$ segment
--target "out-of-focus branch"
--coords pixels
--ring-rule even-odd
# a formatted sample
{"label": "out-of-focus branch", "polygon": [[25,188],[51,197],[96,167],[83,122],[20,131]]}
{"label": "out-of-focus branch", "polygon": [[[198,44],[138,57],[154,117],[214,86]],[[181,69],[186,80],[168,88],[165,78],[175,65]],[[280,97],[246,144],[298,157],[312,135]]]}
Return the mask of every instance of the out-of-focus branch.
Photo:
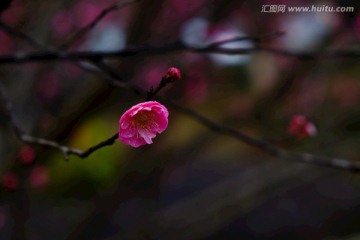
{"label": "out-of-focus branch", "polygon": [[[31,144],[37,144],[42,146],[54,148],[60,150],[63,154],[66,161],[70,155],[75,155],[81,158],[87,157],[92,153],[102,147],[112,145],[117,138],[117,133],[112,137],[95,145],[84,151],[59,144],[58,142],[42,138],[32,136],[28,134],[22,129],[18,123],[13,111],[11,102],[7,95],[3,85],[0,82],[0,98],[4,104],[6,114],[15,132],[18,139],[24,142]],[[102,61],[93,63],[102,70],[100,71],[84,64],[75,62],[76,65],[86,71],[97,75],[101,75],[102,79],[106,80],[111,85],[117,87],[124,87],[127,85],[125,83],[121,82],[121,78],[114,69],[104,63]],[[44,51],[50,50],[50,47],[44,45],[24,33],[15,30],[0,21],[0,28],[13,37],[18,38],[23,40],[36,49]],[[104,72],[110,75],[110,76],[102,73]],[[114,81],[115,78],[118,81]],[[56,51],[55,49],[51,51]]]}
{"label": "out-of-focus branch", "polygon": [[[281,159],[304,162],[318,165],[322,165],[334,168],[356,171],[360,171],[360,163],[344,159],[330,158],[304,153],[293,153],[277,148],[270,144],[260,139],[257,139],[242,133],[232,128],[218,124],[195,112],[187,108],[178,105],[173,102],[169,101],[167,102],[176,109],[187,115],[213,131],[228,135],[251,146],[255,147],[273,156]],[[2,90],[2,98],[5,103],[8,114],[17,135],[19,139],[25,142],[32,143],[55,148],[61,150],[67,160],[69,155],[77,155],[78,157],[85,158],[100,148],[114,144],[118,136],[117,132],[111,137],[95,145],[84,151],[67,147],[59,144],[59,143],[41,138],[37,138],[24,133],[17,123],[11,109],[11,105],[6,96],[3,87]],[[112,76],[119,79],[119,77],[115,71]],[[154,93],[151,98],[155,97]],[[124,86],[116,86],[120,88]]]}
{"label": "out-of-focus branch", "polygon": [[[333,168],[353,171],[356,172],[360,171],[360,162],[352,161],[345,159],[324,157],[306,153],[295,153],[280,149],[272,145],[265,141],[250,136],[230,127],[216,123],[192,110],[188,108],[179,105],[169,100],[167,100],[168,105],[197,121],[211,130],[234,138],[249,145],[257,148],[268,154],[283,160],[298,161],[318,165],[327,166]],[[118,137],[118,132],[111,137],[95,145],[84,151],[68,147],[60,144],[56,142],[41,138],[34,137],[25,133],[19,126],[12,110],[12,105],[8,98],[2,85],[0,85],[1,98],[4,104],[7,115],[11,123],[18,138],[22,141],[29,143],[42,145],[43,146],[55,148],[61,151],[67,160],[69,155],[75,155],[81,158],[85,158],[99,149],[114,144]]]}
{"label": "out-of-focus branch", "polygon": [[116,51],[91,51],[69,52],[55,52],[49,51],[34,53],[18,53],[11,55],[0,55],[0,64],[18,64],[31,62],[54,61],[91,61],[98,62],[106,58],[119,58],[135,56],[142,55],[155,55],[166,54],[186,49],[185,46],[180,43],[171,44],[151,45],[147,45],[136,47],[130,47],[122,50]]}
{"label": "out-of-focus branch", "polygon": [[[130,47],[117,51],[79,51],[64,53],[49,52],[31,53],[19,53],[11,55],[4,55],[0,56],[0,64],[17,64],[33,62],[54,61],[91,61],[96,62],[108,58],[116,59],[117,58],[123,58],[137,56],[161,55],[185,51],[202,54],[203,53],[221,54],[230,55],[248,55],[262,52],[281,56],[298,58],[304,60],[326,59],[341,58],[360,58],[360,51],[352,49],[329,50],[323,51],[301,52],[296,52],[283,49],[266,47],[236,48],[231,49],[213,46],[202,48],[196,48],[187,46],[178,41],[173,43],[156,45],[157,44]],[[210,45],[217,45],[216,41]]]}
{"label": "out-of-focus branch", "polygon": [[45,48],[43,45],[33,38],[19,31],[15,30],[3,22],[0,22],[0,29],[4,31],[10,35],[17,38],[24,40],[26,42],[31,46],[36,49],[44,51],[48,50],[48,48]]}
{"label": "out-of-focus branch", "polygon": [[0,84],[0,98],[3,104],[5,113],[8,119],[11,124],[18,139],[24,142],[31,144],[36,144],[41,146],[54,148],[60,150],[63,154],[66,161],[70,155],[75,155],[81,158],[85,158],[97,150],[106,146],[113,145],[118,136],[117,132],[116,134],[110,138],[95,145],[84,151],[66,146],[61,144],[57,142],[42,138],[32,136],[28,134],[22,129],[15,116],[10,99],[8,97],[4,88],[2,84]]}
{"label": "out-of-focus branch", "polygon": [[267,142],[260,139],[255,138],[245,134],[233,128],[216,123],[192,110],[188,108],[179,105],[169,100],[168,99],[167,103],[177,110],[188,116],[201,124],[206,127],[215,132],[227,135],[249,145],[257,148],[268,154],[283,160],[296,161],[329,167],[339,169],[347,170],[356,172],[360,171],[360,162],[345,159],[337,158],[330,158],[322,156],[319,156],[307,153],[295,153],[278,148],[272,145]]}
{"label": "out-of-focus branch", "polygon": [[137,2],[141,0],[126,0],[128,1],[123,1],[115,3],[106,8],[102,10],[96,18],[87,25],[79,30],[79,31],[75,33],[64,43],[58,48],[60,49],[67,49],[95,27],[100,21],[110,13],[116,10],[122,9],[124,7]]}
{"label": "out-of-focus branch", "polygon": [[0,7],[0,14],[4,11],[11,5],[12,1],[13,0],[3,0],[2,2],[1,0]]}
{"label": "out-of-focus branch", "polygon": [[[92,67],[86,64],[79,62],[74,62],[75,65],[80,68],[87,72],[97,75],[108,82],[111,85],[118,87],[123,87],[126,85],[117,75],[117,81],[113,81],[115,75],[114,72],[115,70],[112,69],[107,65],[101,61],[96,62],[89,62],[89,64],[92,64],[97,67]],[[22,32],[16,30],[12,28],[4,23],[0,21],[0,28],[7,33],[10,37],[21,39],[37,50],[45,52],[45,51],[56,52],[60,52],[60,50],[51,47],[46,45],[39,42],[35,39]]]}
{"label": "out-of-focus branch", "polygon": [[[166,54],[181,51],[189,51],[197,53],[218,53],[231,55],[244,54],[250,54],[258,52],[263,52],[290,57],[296,57],[302,59],[331,58],[345,57],[356,58],[360,58],[360,52],[344,50],[301,53],[297,53],[280,49],[266,48],[258,46],[253,48],[228,49],[220,46],[226,43],[235,41],[252,40],[258,43],[265,39],[279,36],[284,33],[278,33],[270,34],[258,37],[245,37],[228,39],[212,43],[203,48],[194,48],[186,45],[180,42],[158,45],[150,45],[128,48],[123,50],[111,52],[78,52],[62,53],[57,50],[51,50],[25,34],[16,31],[1,22],[0,27],[8,33],[13,36],[24,40],[37,49],[42,50],[42,53],[36,53],[8,55],[0,56],[0,64],[9,63],[23,63],[35,61],[45,61],[49,60],[66,61],[79,61],[86,60],[91,62],[97,66],[101,71],[109,75],[109,83],[116,87],[125,87],[132,88],[134,91],[141,92],[136,86],[122,83],[119,74],[112,68],[102,61],[106,58],[115,58],[142,55],[151,55]],[[330,158],[304,153],[294,153],[280,149],[272,145],[265,141],[247,135],[229,127],[218,124],[195,112],[187,108],[178,105],[173,102],[168,101],[172,106],[213,131],[227,135],[276,157],[287,160],[299,161],[313,164],[354,171],[360,171],[360,163],[343,159]],[[14,116],[11,104],[2,85],[1,88],[1,98],[4,103],[7,114],[18,138],[23,141],[29,143],[37,144],[58,149],[64,154],[65,160],[70,155],[75,155],[81,158],[85,158],[94,152],[101,148],[114,144],[118,136],[118,133],[84,151],[65,146],[53,141],[35,137],[27,134],[21,129]],[[75,34],[72,41],[76,41],[75,36],[81,37],[84,34],[89,31],[110,12],[137,1],[138,0],[131,0],[112,5],[105,9],[88,25]],[[158,88],[148,93],[147,101],[154,98],[158,91],[164,87],[160,84]],[[62,46],[71,45],[70,40]],[[85,70],[90,71],[85,66],[81,65]]]}
{"label": "out-of-focus branch", "polygon": [[[88,61],[97,62],[109,58],[113,59],[137,56],[148,56],[161,55],[185,51],[202,54],[203,53],[233,55],[247,55],[262,52],[287,57],[292,57],[304,60],[326,59],[341,58],[360,58],[360,51],[352,49],[328,50],[324,51],[302,52],[298,52],[275,48],[266,47],[238,48],[231,49],[214,46],[212,45],[217,45],[217,42],[211,43],[208,47],[200,48],[191,47],[179,42],[155,45],[146,45],[126,48],[118,51],[80,51],[61,53],[49,51],[50,52],[30,53],[18,53],[10,55],[4,55],[0,56],[0,64],[19,64],[31,62],[54,61]],[[219,42],[223,45],[223,40]]]}
{"label": "out-of-focus branch", "polygon": [[[118,87],[123,87],[126,85],[118,75],[115,70],[101,60],[99,61],[89,61],[89,63],[97,67],[97,68],[89,66],[86,64],[79,62],[74,62],[74,64],[85,71],[99,76],[106,81],[111,85]],[[28,44],[34,48],[42,52],[47,52],[55,54],[59,54],[67,49],[73,43],[69,41],[61,46],[61,48],[57,49],[51,46],[48,46],[39,42],[35,39],[28,35],[20,31],[16,30],[4,23],[0,21],[0,28],[7,33],[10,37],[21,39]],[[129,0],[112,4],[106,8],[88,25],[81,29],[74,35],[72,41],[76,41],[76,36],[81,37],[82,34],[85,34],[98,24],[106,15],[115,10],[120,9],[132,3],[134,3],[141,0]],[[114,77],[118,81],[113,81]]]}
{"label": "out-of-focus branch", "polygon": [[243,41],[251,41],[257,43],[259,43],[283,36],[287,32],[280,31],[278,32],[276,32],[263,35],[259,36],[247,36],[235,37],[215,42],[210,44],[207,48],[214,48],[219,47],[222,45],[229,43]]}
{"label": "out-of-focus branch", "polygon": [[2,84],[0,84],[0,98],[2,102],[4,107],[4,111],[18,139],[24,142],[31,144],[36,144],[44,146],[49,147],[55,148],[61,151],[67,160],[69,155],[77,155],[81,157],[81,154],[83,154],[83,151],[65,146],[60,144],[57,142],[41,138],[34,137],[28,134],[22,129],[15,116],[13,109],[12,104],[6,93],[6,92]]}
{"label": "out-of-focus branch", "polygon": [[[18,139],[24,142],[32,144],[36,144],[47,147],[51,147],[60,150],[63,154],[65,159],[68,159],[69,155],[75,155],[81,158],[85,158],[94,152],[106,146],[109,146],[115,143],[118,138],[118,132],[113,135],[113,136],[90,147],[84,151],[59,144],[58,142],[32,136],[28,134],[22,129],[18,123],[13,111],[11,102],[7,95],[5,90],[2,84],[0,82],[0,97],[5,107],[6,114],[15,132]],[[111,71],[113,79],[121,80],[121,78],[115,70],[103,63],[100,63],[99,66],[107,70],[107,72]],[[153,99],[156,95],[167,83],[164,85],[162,80],[159,85],[158,90],[147,96],[147,100]],[[115,81],[111,80],[110,84],[116,87],[125,87],[125,85],[121,83],[119,84]],[[126,86],[126,87],[130,87],[135,91],[141,91],[135,86]]]}

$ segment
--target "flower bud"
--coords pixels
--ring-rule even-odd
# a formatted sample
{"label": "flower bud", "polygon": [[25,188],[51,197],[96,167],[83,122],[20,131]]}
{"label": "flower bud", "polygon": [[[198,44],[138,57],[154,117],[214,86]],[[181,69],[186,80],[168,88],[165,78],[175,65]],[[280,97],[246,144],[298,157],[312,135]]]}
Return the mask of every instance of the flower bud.
{"label": "flower bud", "polygon": [[42,188],[46,186],[48,184],[49,180],[49,174],[47,169],[43,166],[35,166],[30,173],[29,178],[30,186],[34,188]]}
{"label": "flower bud", "polygon": [[181,73],[179,69],[174,67],[172,67],[168,69],[166,75],[165,73],[164,79],[169,82],[173,82],[177,81],[181,79]]}
{"label": "flower bud", "polygon": [[294,116],[293,116],[288,127],[288,132],[293,135],[300,139],[308,137],[312,137],[316,136],[317,132],[316,126],[304,116],[302,115],[296,115]]}
{"label": "flower bud", "polygon": [[10,192],[15,191],[19,184],[19,182],[18,178],[14,173],[8,172],[4,174],[2,178],[2,183],[6,190]]}
{"label": "flower bud", "polygon": [[22,147],[19,153],[19,158],[21,162],[25,165],[32,164],[36,157],[36,151],[30,146],[25,146],[23,147]]}

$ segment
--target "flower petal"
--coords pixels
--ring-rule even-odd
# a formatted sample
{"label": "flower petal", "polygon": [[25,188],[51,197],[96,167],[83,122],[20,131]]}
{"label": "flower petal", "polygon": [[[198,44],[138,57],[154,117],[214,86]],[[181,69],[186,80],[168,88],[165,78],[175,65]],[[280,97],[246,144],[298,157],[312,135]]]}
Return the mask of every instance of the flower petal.
{"label": "flower petal", "polygon": [[152,139],[155,138],[157,133],[161,133],[167,128],[168,122],[168,117],[169,113],[166,107],[155,101],[147,101],[149,102],[140,103],[132,107],[123,114],[120,119],[119,134],[119,138],[122,142],[126,144],[134,147],[138,147],[142,145],[149,144],[153,143]]}

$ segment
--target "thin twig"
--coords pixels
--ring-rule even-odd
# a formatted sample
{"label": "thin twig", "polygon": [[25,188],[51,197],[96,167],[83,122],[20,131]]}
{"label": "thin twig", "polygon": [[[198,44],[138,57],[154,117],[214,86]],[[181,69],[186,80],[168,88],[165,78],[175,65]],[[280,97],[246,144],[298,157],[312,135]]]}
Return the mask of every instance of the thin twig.
{"label": "thin twig", "polygon": [[91,154],[97,150],[102,148],[106,146],[109,146],[115,143],[115,142],[118,138],[118,133],[115,133],[113,136],[93,146],[92,146],[88,149],[82,152],[79,156],[79,157],[84,158],[88,157]]}
{"label": "thin twig", "polygon": [[[54,148],[60,150],[63,154],[65,159],[68,160],[69,155],[75,155],[81,158],[85,158],[102,147],[113,145],[118,138],[118,132],[111,137],[93,146],[84,151],[59,144],[58,142],[49,140],[42,138],[32,136],[28,134],[21,128],[19,123],[18,123],[13,111],[11,102],[7,95],[5,90],[2,84],[0,82],[0,96],[5,107],[6,113],[18,139],[24,142],[31,144],[37,144],[42,146]],[[111,80],[110,84],[116,87],[131,87],[135,91],[139,92],[141,90],[135,86],[130,86],[118,81],[122,81],[121,76],[112,68],[101,61],[94,63],[105,72],[109,74],[112,78],[118,80],[116,81]],[[149,100],[155,97],[155,95],[168,83],[164,84],[162,80],[157,91],[148,96]],[[21,38],[26,41],[35,42],[29,37],[22,33],[16,35],[18,36],[22,35],[25,37]],[[39,48],[44,48],[46,47],[39,44],[34,45],[34,47]],[[84,69],[89,71],[91,69]],[[10,34],[13,31],[9,31]]]}
{"label": "thin twig", "polygon": [[177,110],[195,120],[204,126],[215,132],[227,135],[251,146],[255,147],[272,156],[276,157],[280,159],[292,161],[298,161],[312,164],[325,166],[337,169],[347,170],[356,172],[360,171],[360,161],[353,161],[345,159],[337,158],[332,158],[320,156],[315,155],[307,153],[295,153],[285,150],[276,147],[260,139],[255,138],[245,134],[233,128],[216,123],[192,110],[188,108],[183,107],[169,100],[168,99],[167,103]]}
{"label": "thin twig", "polygon": [[[32,61],[59,60],[77,61],[84,60],[89,60],[103,71],[110,75],[112,79],[122,80],[118,73],[113,69],[102,61],[105,57],[121,57],[132,56],[142,54],[165,54],[177,51],[190,51],[198,53],[219,53],[232,55],[235,54],[250,54],[256,52],[262,51],[274,54],[305,59],[313,59],[323,57],[360,57],[360,53],[347,50],[342,50],[313,53],[297,53],[279,49],[263,48],[259,47],[244,49],[227,49],[218,47],[228,42],[251,39],[260,41],[261,37],[257,38],[251,37],[243,37],[241,38],[224,40],[213,43],[204,48],[192,48],[183,44],[178,42],[162,46],[150,45],[126,49],[121,51],[113,52],[76,52],[65,54],[60,53],[57,51],[51,51],[43,53],[23,55],[0,56],[0,63],[20,63]],[[212,130],[232,137],[251,146],[253,146],[271,155],[282,159],[305,162],[309,163],[354,171],[360,171],[360,163],[344,159],[330,158],[304,153],[294,153],[277,148],[265,141],[251,137],[232,128],[218,124],[191,110],[169,101],[170,105]],[[65,159],[70,155],[75,155],[81,158],[85,158],[97,150],[106,146],[112,145],[118,137],[118,133],[84,151],[65,146],[53,141],[28,135],[20,127],[13,113],[11,104],[2,85],[0,85],[1,89],[1,97],[4,103],[7,114],[17,136],[21,141],[40,145],[55,148],[61,151],[64,155]],[[42,45],[35,40],[25,34],[16,31],[4,24],[0,23],[0,27],[8,33],[26,41],[32,46],[41,50],[48,50],[49,48]],[[160,83],[156,89],[148,92],[147,100],[154,98],[157,93],[166,85]],[[131,86],[120,82],[111,80],[109,83],[117,87],[131,87]],[[93,23],[95,25],[104,17],[101,17]],[[106,8],[103,13],[109,12],[111,8]],[[268,37],[278,36],[279,34],[268,35]],[[140,91],[137,87],[133,86],[133,90]],[[88,71],[91,69],[84,69]]]}
{"label": "thin twig", "polygon": [[98,16],[91,22],[87,25],[79,30],[79,31],[75,33],[64,43],[58,48],[60,49],[67,49],[80,39],[82,37],[90,31],[105,17],[110,13],[113,11],[118,10],[130,4],[140,1],[141,0],[127,0],[129,1],[124,1],[113,4],[106,8],[102,10]]}
{"label": "thin twig", "polygon": [[12,36],[23,40],[29,44],[31,46],[36,49],[41,50],[49,50],[49,49],[44,47],[43,45],[33,38],[19,31],[15,30],[3,22],[0,22],[0,29],[1,29],[7,33]]}
{"label": "thin twig", "polygon": [[[101,61],[97,62],[88,62],[88,64],[80,62],[73,62],[76,66],[90,73],[97,75],[108,82],[110,84],[117,87],[124,87],[126,84],[119,78],[117,78],[117,81],[113,81],[114,75],[114,70],[107,65]],[[8,35],[17,38],[21,39],[27,43],[31,46],[36,49],[44,52],[46,51],[50,51],[54,53],[57,52],[61,52],[61,51],[48,46],[39,42],[35,39],[22,32],[16,30],[12,28],[4,23],[0,21],[0,29],[4,30]],[[89,64],[95,65],[94,67],[87,65]]]}
{"label": "thin twig", "polygon": [[[21,128],[19,123],[18,123],[13,111],[11,102],[6,93],[4,86],[0,83],[1,92],[0,96],[5,106],[6,113],[19,140],[31,144],[37,144],[42,146],[54,148],[60,150],[63,154],[65,159],[68,160],[69,155],[75,155],[81,158],[85,158],[97,150],[106,146],[112,145],[118,137],[118,133],[114,134],[114,136],[91,147],[84,151],[77,149],[68,147],[64,145],[59,144],[58,142],[42,138],[32,136],[28,134]],[[120,75],[115,70],[105,63],[101,61],[93,63],[104,72],[110,75],[108,76],[102,74],[101,78],[108,80],[108,83],[118,88],[123,87],[127,87],[126,83],[121,82],[122,80]],[[0,22],[0,27],[8,34],[13,37],[19,38],[30,44],[33,47],[39,50],[47,51],[51,48],[38,42],[34,39],[24,33],[15,30]],[[85,64],[75,62],[76,65],[85,70],[98,75],[103,72],[101,72],[96,69],[89,67]],[[134,86],[133,89],[139,92],[139,89]],[[55,49],[52,51],[61,52]]]}
{"label": "thin twig", "polygon": [[14,113],[11,101],[10,101],[2,84],[0,82],[0,98],[3,103],[6,116],[7,116],[11,124],[18,139],[26,143],[33,144],[37,144],[42,146],[54,148],[60,150],[63,154],[66,161],[70,155],[75,155],[81,158],[85,158],[97,150],[106,146],[112,145],[118,137],[118,132],[110,138],[95,145],[84,151],[59,144],[58,142],[42,138],[32,136],[26,133],[20,126]]}
{"label": "thin twig", "polygon": [[[330,50],[307,52],[298,52],[275,48],[265,47],[239,48],[230,49],[219,47],[212,47],[196,48],[188,46],[178,42],[173,43],[158,45],[146,45],[126,48],[118,51],[77,51],[65,53],[50,52],[30,53],[19,53],[0,56],[0,64],[19,64],[31,62],[56,61],[84,61],[98,62],[107,58],[112,58],[114,59],[137,56],[148,56],[161,55],[187,51],[200,54],[207,53],[231,55],[247,55],[262,52],[281,56],[298,58],[304,60],[326,59],[341,58],[360,58],[360,51],[350,49]],[[211,44],[216,46],[216,42]]]}
{"label": "thin twig", "polygon": [[218,41],[207,46],[207,48],[211,48],[220,47],[220,46],[228,43],[244,41],[252,41],[256,43],[261,43],[261,42],[269,40],[275,38],[285,35],[285,32],[283,31],[278,31],[280,32],[276,32],[255,37],[251,36],[245,36],[235,37]]}
{"label": "thin twig", "polygon": [[4,106],[5,113],[9,120],[16,135],[18,139],[24,142],[31,144],[36,144],[44,146],[49,147],[55,148],[59,150],[63,153],[65,159],[68,159],[69,154],[70,155],[78,155],[80,158],[83,153],[83,151],[65,146],[60,144],[57,142],[41,138],[34,137],[28,134],[22,129],[15,116],[13,109],[12,104],[6,93],[5,89],[2,83],[0,83],[0,97],[2,102]]}
{"label": "thin twig", "polygon": [[171,83],[173,83],[164,77],[163,76],[159,84],[155,89],[151,88],[151,89],[147,94],[146,101],[149,101],[155,98],[155,97],[167,84]]}
{"label": "thin twig", "polygon": [[[112,137],[95,145],[84,151],[59,144],[58,142],[42,138],[32,136],[28,134],[21,128],[19,123],[18,123],[13,111],[11,102],[6,93],[4,86],[0,82],[0,97],[4,104],[5,108],[6,114],[15,132],[18,139],[24,142],[31,144],[37,144],[42,146],[54,148],[60,150],[63,154],[65,159],[68,160],[69,155],[75,155],[81,158],[86,158],[95,151],[105,146],[112,145],[115,141],[117,139],[118,133],[117,133]],[[114,69],[102,62],[93,63],[97,66],[104,72],[105,72],[111,75],[109,77],[96,69],[89,67],[85,64],[74,62],[77,66],[87,71],[97,75],[101,74],[102,79],[108,80],[108,83],[116,87],[126,87],[125,83],[121,82],[121,78]],[[0,21],[0,27],[7,33],[12,36],[23,40],[33,47],[40,50],[45,51],[50,49],[49,47],[42,44],[38,42],[34,39],[24,33],[15,30]],[[117,81],[112,80],[117,78]]]}
{"label": "thin twig", "polygon": [[136,47],[131,47],[117,51],[78,51],[65,53],[49,52],[48,51],[35,53],[18,53],[7,55],[0,55],[0,64],[6,64],[4,63],[14,64],[18,64],[31,62],[54,61],[81,61],[85,60],[98,62],[106,58],[119,58],[135,56],[144,55],[155,55],[166,54],[187,49],[181,44],[177,43],[157,45],[147,45]]}

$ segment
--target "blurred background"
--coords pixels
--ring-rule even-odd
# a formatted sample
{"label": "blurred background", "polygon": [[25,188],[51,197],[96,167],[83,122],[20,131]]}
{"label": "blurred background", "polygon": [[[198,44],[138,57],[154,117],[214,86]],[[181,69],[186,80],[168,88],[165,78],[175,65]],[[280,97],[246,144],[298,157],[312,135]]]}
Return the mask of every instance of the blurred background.
{"label": "blurred background", "polygon": [[[0,171],[2,178],[0,197],[0,239],[360,239],[360,178],[356,173],[276,159],[238,141],[210,130],[187,116],[169,106],[170,116],[167,130],[155,138],[153,144],[135,149],[117,141],[114,145],[102,148],[83,160],[73,155],[67,162],[59,150],[25,144],[18,140],[7,118],[2,104],[0,114]],[[308,152],[329,157],[359,160],[360,152],[360,61],[355,58],[335,58],[310,61],[260,52],[246,55],[230,55],[196,53],[182,51],[161,55],[135,56],[107,61],[127,83],[134,84],[145,91],[157,85],[169,67],[179,67],[183,79],[166,87],[159,95],[168,97],[182,106],[188,107],[214,121],[296,152]],[[255,1],[185,0],[143,0],[110,13],[88,33],[63,51],[111,51],[147,44],[161,45],[181,41],[192,47],[203,47],[210,43],[240,36],[262,36],[282,31],[284,35],[263,39],[262,46],[278,48],[302,53],[327,49],[359,49],[360,29],[359,1],[311,1],[259,0]],[[118,120],[123,113],[134,104],[144,101],[145,96],[126,88],[115,88],[102,78],[79,67],[79,63],[59,61],[0,65],[0,79],[13,105],[15,116],[24,130],[34,136],[54,140],[62,144],[84,150],[112,136],[118,129]],[[1,22],[16,31],[24,33],[40,42],[44,49],[35,49],[25,41],[0,30],[0,55],[6,55],[47,50],[51,47],[60,48],[72,35],[95,19],[100,12],[116,1],[76,0],[72,1],[14,0],[9,8],[2,13]],[[354,7],[354,12],[287,12],[287,6],[313,6]],[[292,117],[302,115],[317,129],[300,135],[291,131]],[[257,46],[255,41],[249,40],[223,44],[227,48],[249,48]],[[285,6],[285,12],[266,12],[269,6]],[[89,63],[82,62],[91,69],[95,67]]]}

